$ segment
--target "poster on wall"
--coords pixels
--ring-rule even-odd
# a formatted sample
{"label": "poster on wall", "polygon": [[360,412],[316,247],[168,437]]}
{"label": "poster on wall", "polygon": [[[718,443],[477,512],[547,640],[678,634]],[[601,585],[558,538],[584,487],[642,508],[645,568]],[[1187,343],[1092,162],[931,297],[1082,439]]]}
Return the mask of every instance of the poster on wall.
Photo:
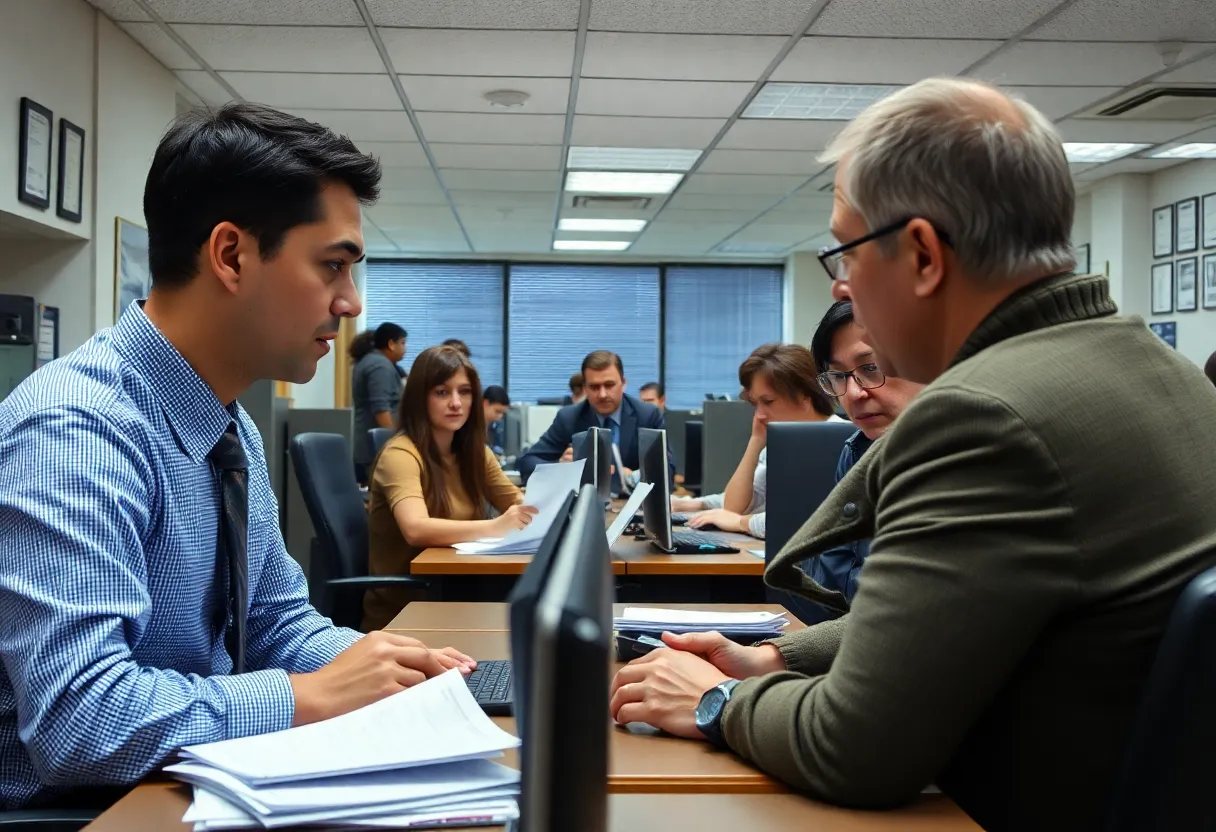
{"label": "poster on wall", "polygon": [[1151,331],[1152,331],[1172,348],[1176,349],[1176,323],[1171,321],[1169,322],[1156,322],[1148,324]]}
{"label": "poster on wall", "polygon": [[1153,265],[1151,271],[1151,314],[1167,314],[1173,312],[1173,266],[1172,262],[1168,262]]}
{"label": "poster on wall", "polygon": [[1216,248],[1216,192],[1202,196],[1202,248]]}
{"label": "poster on wall", "polygon": [[1175,249],[1178,254],[1192,252],[1198,250],[1198,198],[1191,198],[1177,202],[1176,213],[1176,242]]}
{"label": "poster on wall", "polygon": [[1153,256],[1158,257],[1168,256],[1173,253],[1173,228],[1174,224],[1173,205],[1168,205],[1153,210],[1152,238]]}
{"label": "poster on wall", "polygon": [[1204,256],[1203,265],[1203,309],[1216,309],[1216,254],[1213,254]]}
{"label": "poster on wall", "polygon": [[1197,310],[1198,306],[1197,285],[1197,258],[1193,257],[1179,260],[1176,267],[1176,284],[1177,288],[1176,303],[1176,310],[1180,312]]}
{"label": "poster on wall", "polygon": [[115,309],[114,316],[116,321],[132,302],[147,297],[151,283],[149,259],[148,236],[146,229],[121,218],[116,218],[115,269]]}

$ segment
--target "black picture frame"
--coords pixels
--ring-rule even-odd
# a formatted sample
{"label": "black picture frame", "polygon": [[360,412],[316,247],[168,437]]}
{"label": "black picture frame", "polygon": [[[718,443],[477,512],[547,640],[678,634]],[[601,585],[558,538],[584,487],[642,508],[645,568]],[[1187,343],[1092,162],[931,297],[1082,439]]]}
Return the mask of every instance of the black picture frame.
{"label": "black picture frame", "polygon": [[[1152,256],[1156,258],[1169,256],[1173,254],[1174,236],[1174,205],[1170,204],[1153,209],[1152,214],[1152,227],[1151,232]],[[1169,224],[1168,232],[1159,233],[1159,217],[1168,216]]]}
{"label": "black picture frame", "polygon": [[[50,207],[52,170],[51,165],[54,120],[52,111],[29,98],[23,96],[20,101],[19,171],[18,182],[18,201],[44,210]],[[30,122],[32,116],[39,116],[47,122],[47,130],[44,165],[46,173],[46,181],[45,196],[40,195],[36,190],[32,190],[28,177],[31,150],[30,143],[31,139]]]}
{"label": "black picture frame", "polygon": [[[1175,253],[1180,254],[1189,253],[1198,251],[1201,231],[1200,226],[1199,201],[1198,196],[1181,200],[1176,203],[1174,219]],[[1190,207],[1193,225],[1191,229],[1191,242],[1189,246],[1184,246],[1181,237],[1183,227],[1182,218],[1185,214],[1183,209],[1188,206]]]}
{"label": "black picture frame", "polygon": [[[65,119],[60,119],[58,158],[57,208],[56,212],[59,217],[77,223],[81,222],[84,202],[84,163],[86,148],[86,133],[84,129]],[[80,153],[75,170],[67,170],[69,141],[71,135],[78,136],[80,145]],[[76,210],[72,210],[72,206],[65,204],[65,198],[71,177],[76,178],[76,193],[77,199]]]}
{"label": "black picture frame", "polygon": [[[1198,287],[1202,278],[1198,271],[1199,267],[1198,257],[1182,258],[1175,263],[1174,278],[1176,296],[1175,307],[1177,312],[1192,312],[1198,310]],[[1190,272],[1191,277],[1189,289],[1185,286],[1182,278],[1186,270]]]}
{"label": "black picture frame", "polygon": [[1206,310],[1216,309],[1216,253],[1205,255],[1202,262],[1202,273],[1196,281],[1202,284],[1202,308]]}
{"label": "black picture frame", "polygon": [[[1172,261],[1153,264],[1151,268],[1150,289],[1150,313],[1154,315],[1171,314],[1174,310],[1174,274]],[[1162,282],[1166,286],[1159,286]],[[1159,298],[1162,302],[1158,303]]]}
{"label": "black picture frame", "polygon": [[[1200,222],[1201,226],[1200,237],[1202,248],[1216,248],[1216,192],[1202,195],[1200,209]],[[1212,218],[1212,222],[1207,221],[1210,214]]]}

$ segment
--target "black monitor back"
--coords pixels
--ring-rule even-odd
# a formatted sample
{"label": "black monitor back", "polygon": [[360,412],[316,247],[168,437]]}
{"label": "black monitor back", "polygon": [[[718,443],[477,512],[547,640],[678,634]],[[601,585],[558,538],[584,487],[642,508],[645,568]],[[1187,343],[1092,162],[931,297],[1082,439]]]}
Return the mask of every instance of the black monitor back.
{"label": "black monitor back", "polygon": [[651,483],[653,487],[644,499],[642,509],[644,531],[662,548],[670,551],[673,547],[672,536],[669,471],[667,461],[666,431],[661,429],[639,428],[639,481]]}
{"label": "black monitor back", "polygon": [[689,490],[700,489],[702,479],[703,457],[703,431],[704,423],[700,420],[690,420],[685,423],[685,441],[684,484]]}
{"label": "black monitor back", "polygon": [[610,430],[594,427],[585,431],[574,434],[571,443],[574,460],[586,459],[587,463],[584,468],[581,483],[593,485],[605,503],[611,501],[611,469],[613,457]]}

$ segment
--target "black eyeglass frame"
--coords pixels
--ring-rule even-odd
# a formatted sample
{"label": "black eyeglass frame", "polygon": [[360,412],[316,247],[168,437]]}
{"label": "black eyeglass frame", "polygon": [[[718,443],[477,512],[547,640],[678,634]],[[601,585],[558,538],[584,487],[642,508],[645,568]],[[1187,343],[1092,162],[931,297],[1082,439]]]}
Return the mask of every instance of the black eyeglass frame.
{"label": "black eyeglass frame", "polygon": [[[866,243],[880,238],[901,230],[916,217],[912,216],[884,226],[852,241],[833,247],[823,247],[818,253],[818,259],[830,279],[834,281],[841,279],[837,277],[837,268],[842,261],[841,256],[846,252]],[[939,228],[936,224],[930,223],[940,239],[945,245],[953,247],[950,236]],[[836,264],[832,267],[829,262]]]}
{"label": "black eyeglass frame", "polygon": [[[871,390],[880,388],[885,385],[888,376],[880,370],[876,370],[881,377],[881,381],[876,384],[869,385],[863,384],[857,373],[860,368],[867,365],[860,365],[847,372],[830,370],[819,373],[816,379],[824,393],[834,399],[841,399],[848,391],[848,380],[851,378],[858,388],[864,390]],[[843,378],[844,390],[836,394],[825,380],[830,376],[838,376]],[[868,365],[874,362],[867,362]]]}

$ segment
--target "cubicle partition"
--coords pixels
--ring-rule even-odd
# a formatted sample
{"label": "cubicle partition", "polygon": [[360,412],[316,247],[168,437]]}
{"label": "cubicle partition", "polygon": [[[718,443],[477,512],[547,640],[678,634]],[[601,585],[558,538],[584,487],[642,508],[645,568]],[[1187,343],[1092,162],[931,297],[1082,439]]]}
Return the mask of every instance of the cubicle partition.
{"label": "cubicle partition", "polygon": [[285,519],[286,515],[287,471],[287,425],[291,399],[275,395],[275,381],[261,380],[256,382],[239,397],[240,403],[257,427],[262,437],[272,489],[279,506],[279,518],[281,530],[286,534]]}
{"label": "cubicle partition", "polygon": [[663,414],[668,438],[668,446],[675,459],[677,474],[683,477],[686,473],[685,425],[689,420],[700,417],[700,411],[682,410],[668,410]]}
{"label": "cubicle partition", "polygon": [[525,449],[536,443],[552,424],[561,407],[552,405],[527,404],[522,411],[522,428],[521,447]]}
{"label": "cubicle partition", "polygon": [[722,492],[742,458],[751,434],[754,408],[750,403],[743,401],[705,401],[703,408],[703,451],[702,494],[712,494]]}

